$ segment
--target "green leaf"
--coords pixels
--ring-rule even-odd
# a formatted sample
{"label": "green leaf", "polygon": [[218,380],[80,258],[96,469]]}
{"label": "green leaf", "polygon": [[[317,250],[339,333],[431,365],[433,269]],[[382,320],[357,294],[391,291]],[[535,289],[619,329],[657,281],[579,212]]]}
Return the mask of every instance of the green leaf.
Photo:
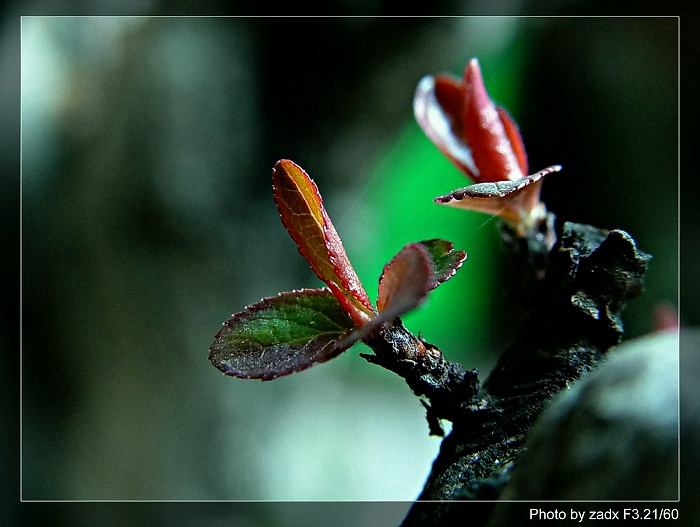
{"label": "green leaf", "polygon": [[467,253],[461,250],[455,251],[451,242],[440,239],[430,239],[418,243],[426,248],[432,258],[434,267],[434,278],[435,282],[431,289],[433,289],[453,276],[467,258]]}
{"label": "green leaf", "polygon": [[300,252],[320,279],[326,283],[345,310],[359,326],[363,324],[376,313],[354,269],[348,259],[341,241],[323,205],[323,201],[316,185],[303,169],[290,160],[284,159],[277,162],[273,170],[273,195],[283,224],[297,245]]}
{"label": "green leaf", "polygon": [[314,365],[330,360],[349,348],[352,342],[339,342],[356,326],[328,288],[318,289],[302,289],[263,299],[259,302],[248,307],[225,322],[210,348],[209,360],[226,375],[243,378],[269,380],[308,368]]}

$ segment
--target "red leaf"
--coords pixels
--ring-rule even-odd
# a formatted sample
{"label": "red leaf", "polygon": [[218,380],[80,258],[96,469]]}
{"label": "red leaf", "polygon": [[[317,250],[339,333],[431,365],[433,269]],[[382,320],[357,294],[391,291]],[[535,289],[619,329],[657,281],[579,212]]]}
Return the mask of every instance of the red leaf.
{"label": "red leaf", "polygon": [[407,244],[386,266],[380,278],[377,304],[379,313],[361,327],[338,341],[338,345],[347,348],[355,342],[367,338],[381,327],[420,305],[431,290],[439,284],[435,272],[432,256],[426,247],[420,243]]}
{"label": "red leaf", "polygon": [[[514,149],[525,151],[522,147],[522,140],[516,141],[519,145],[514,148],[509,136],[494,103],[490,98],[485,87],[477,59],[471,59],[465,69],[463,77],[466,91],[464,122],[466,142],[471,149],[475,164],[478,169],[478,182],[511,180],[515,181],[525,176],[528,172],[522,170]],[[508,126],[512,135],[514,131],[509,121]]]}
{"label": "red leaf", "polygon": [[414,114],[423,131],[445,156],[449,158],[460,170],[477,183],[520,179],[528,173],[527,155],[518,127],[506,110],[495,105],[486,91],[477,59],[472,59],[465,68],[462,80],[448,75],[425,76],[419,83],[414,99]]}
{"label": "red leaf", "polygon": [[290,160],[279,160],[273,170],[273,193],[283,224],[297,245],[300,252],[320,279],[326,283],[346,311],[357,325],[361,325],[374,315],[374,309],[354,269],[347,258],[342,242],[324,208],[322,199],[316,185],[304,170]]}
{"label": "red leaf", "polygon": [[497,106],[497,110],[507,136],[509,140],[520,169],[523,174],[528,174],[529,170],[527,155],[525,148],[518,126],[507,111],[503,107]]}
{"label": "red leaf", "polygon": [[414,113],[417,121],[424,132],[443,154],[471,179],[476,180],[478,172],[470,149],[466,142],[464,131],[464,87],[460,80],[446,75],[426,76],[419,82],[414,99]]}
{"label": "red leaf", "polygon": [[430,239],[425,241],[408,244],[385,266],[379,282],[379,292],[377,303],[379,314],[346,337],[341,338],[338,344],[346,348],[355,342],[367,338],[385,324],[392,322],[403,314],[419,306],[430,291],[453,276],[467,257],[465,251],[455,251],[451,242],[439,239]]}
{"label": "red leaf", "polygon": [[398,313],[393,318],[420,305],[430,290],[437,286],[434,269],[433,259],[426,247],[419,243],[413,243],[406,246],[386,265],[380,278],[377,302],[377,308],[380,313],[387,311]]}

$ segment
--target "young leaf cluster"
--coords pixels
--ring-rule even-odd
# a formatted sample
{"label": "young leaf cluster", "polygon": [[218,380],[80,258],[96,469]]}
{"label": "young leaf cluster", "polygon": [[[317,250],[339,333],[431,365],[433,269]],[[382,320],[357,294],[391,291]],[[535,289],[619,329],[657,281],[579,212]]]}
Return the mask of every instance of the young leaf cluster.
{"label": "young leaf cluster", "polygon": [[326,211],[317,186],[304,170],[292,161],[284,159],[277,162],[273,170],[273,194],[283,224],[314,272],[327,286],[319,289],[302,289],[279,294],[249,306],[225,322],[210,349],[209,359],[224,374],[236,377],[269,380],[308,368],[336,357],[356,342],[376,335],[381,328],[422,303],[430,291],[453,276],[466,258],[466,252],[454,250],[452,243],[437,238],[408,244],[385,266],[380,278],[376,309],[372,304],[345,252],[342,242]]}

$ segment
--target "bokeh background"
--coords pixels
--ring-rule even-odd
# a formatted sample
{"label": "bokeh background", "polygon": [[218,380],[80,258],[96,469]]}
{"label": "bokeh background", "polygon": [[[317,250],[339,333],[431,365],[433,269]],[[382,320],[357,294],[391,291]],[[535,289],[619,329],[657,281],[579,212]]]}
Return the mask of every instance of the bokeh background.
{"label": "bokeh background", "polygon": [[[272,199],[269,174],[276,159],[290,158],[306,169],[317,183],[348,254],[372,298],[382,266],[406,243],[435,236],[451,240],[470,257],[455,277],[435,291],[421,309],[405,317],[406,325],[440,347],[448,358],[486,374],[513,333],[516,309],[503,286],[509,276],[494,220],[480,214],[439,207],[431,199],[468,183],[425,138],[412,117],[412,95],[422,75],[447,71],[459,76],[469,58],[478,56],[490,95],[516,117],[527,147],[532,172],[558,162],[565,168],[544,183],[543,200],[562,219],[627,230],[652,257],[645,294],[631,303],[623,316],[628,338],[652,331],[655,310],[663,304],[678,308],[678,103],[678,18],[582,17],[307,18],[55,17],[27,16],[21,20],[22,226],[22,498],[28,500],[414,500],[422,487],[441,441],[429,436],[422,406],[399,378],[359,359],[360,344],[327,364],[268,383],[226,378],[207,362],[208,348],[223,321],[246,305],[281,291],[320,285],[282,226]],[[697,324],[698,313],[691,304],[681,312],[682,323]]]}

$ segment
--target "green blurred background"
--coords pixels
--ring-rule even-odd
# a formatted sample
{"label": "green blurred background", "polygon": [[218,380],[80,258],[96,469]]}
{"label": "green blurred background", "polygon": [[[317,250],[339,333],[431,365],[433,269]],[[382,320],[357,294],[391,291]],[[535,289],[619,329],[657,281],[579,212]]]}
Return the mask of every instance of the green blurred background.
{"label": "green blurred background", "polygon": [[[628,338],[653,331],[653,310],[663,302],[678,307],[678,20],[674,18],[523,17],[327,18],[31,17],[22,19],[22,498],[32,500],[414,500],[422,487],[441,440],[429,437],[422,406],[398,377],[360,359],[361,344],[327,364],[268,383],[226,378],[207,362],[208,348],[223,321],[248,304],[280,291],[320,285],[280,223],[271,195],[271,168],[278,158],[292,158],[315,179],[349,256],[373,300],[382,266],[406,243],[434,237],[449,239],[470,255],[458,275],[435,291],[421,309],[405,317],[406,325],[440,347],[448,358],[486,373],[516,329],[517,311],[503,286],[509,275],[494,221],[487,216],[434,205],[431,198],[470,183],[431,145],[412,118],[412,94],[422,75],[441,72],[459,74],[470,57],[479,57],[488,91],[519,121],[533,172],[557,162],[565,168],[544,182],[543,199],[559,219],[627,230],[653,258],[646,282],[648,291],[623,314]],[[684,323],[697,324],[698,312],[692,307],[682,313]]]}

